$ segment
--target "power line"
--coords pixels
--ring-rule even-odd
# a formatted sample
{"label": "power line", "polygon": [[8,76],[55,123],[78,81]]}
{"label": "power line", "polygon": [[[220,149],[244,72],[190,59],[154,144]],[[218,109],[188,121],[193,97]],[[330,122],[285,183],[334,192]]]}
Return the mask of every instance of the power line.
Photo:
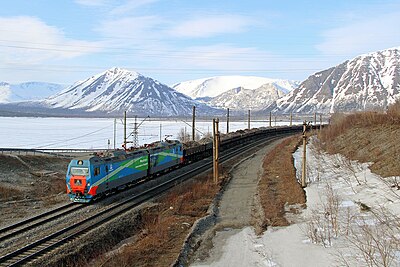
{"label": "power line", "polygon": [[[99,132],[108,128],[110,128],[110,126],[106,126],[106,127],[96,130],[92,132],[87,133],[83,135],[68,139],[60,140],[58,140],[52,143],[43,145],[41,146],[33,147],[36,149],[43,148],[55,145],[62,143],[68,142],[69,141],[78,139],[94,134]],[[26,146],[33,146],[36,144],[29,144]]]}

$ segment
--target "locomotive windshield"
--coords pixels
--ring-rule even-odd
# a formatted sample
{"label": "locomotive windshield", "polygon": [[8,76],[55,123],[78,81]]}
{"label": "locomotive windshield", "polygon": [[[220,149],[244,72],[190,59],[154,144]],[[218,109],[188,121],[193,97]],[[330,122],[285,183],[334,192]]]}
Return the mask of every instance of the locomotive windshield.
{"label": "locomotive windshield", "polygon": [[87,176],[89,174],[89,170],[88,168],[80,167],[71,167],[70,173],[71,175],[82,176]]}

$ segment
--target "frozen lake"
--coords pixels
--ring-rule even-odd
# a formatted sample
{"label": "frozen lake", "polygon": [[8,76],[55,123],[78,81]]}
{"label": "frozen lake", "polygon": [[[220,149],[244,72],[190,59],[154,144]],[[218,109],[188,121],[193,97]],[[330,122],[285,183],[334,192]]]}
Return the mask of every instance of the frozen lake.
{"label": "frozen lake", "polygon": [[[23,117],[0,117],[0,148],[54,148],[105,149],[114,147],[114,119],[110,118],[45,118]],[[160,133],[163,140],[167,135],[169,139],[177,139],[179,132],[183,130],[191,135],[191,121],[185,121],[180,119],[162,120],[146,119],[138,118],[137,122],[142,123],[138,130],[138,140],[140,145],[160,140]],[[212,131],[212,120],[208,121],[199,121],[196,121],[196,132],[201,136]],[[123,141],[123,124],[122,119],[116,119],[116,136],[115,140],[116,148],[121,148]],[[230,131],[234,131],[247,128],[247,120],[241,121],[231,121],[229,125]],[[269,121],[251,121],[251,128],[269,126]],[[127,128],[128,136],[133,131],[134,119],[130,117],[127,121]],[[219,128],[221,133],[226,133],[226,121],[220,120]],[[289,125],[289,122],[283,122],[279,121],[275,125]],[[128,137],[128,141],[133,141],[133,136]],[[301,124],[301,122],[294,122],[293,124]],[[276,123],[272,121],[273,127]]]}

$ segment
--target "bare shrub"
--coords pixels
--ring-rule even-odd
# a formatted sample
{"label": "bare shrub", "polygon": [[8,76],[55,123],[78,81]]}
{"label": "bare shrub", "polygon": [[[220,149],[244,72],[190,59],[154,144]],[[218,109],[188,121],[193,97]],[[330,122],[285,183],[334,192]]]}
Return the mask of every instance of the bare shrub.
{"label": "bare shrub", "polygon": [[332,228],[333,233],[335,237],[338,237],[339,233],[339,219],[338,221],[339,213],[339,208],[341,200],[340,199],[339,195],[335,192],[330,184],[327,184],[326,189],[326,193],[327,201],[324,205],[325,218],[329,221],[330,225]]}
{"label": "bare shrub", "polygon": [[191,134],[188,133],[185,128],[181,128],[179,132],[178,133],[178,137],[177,135],[178,140],[180,140],[182,142],[187,142],[191,140],[192,140]]}
{"label": "bare shrub", "polygon": [[400,237],[399,239],[400,225],[399,218],[386,210],[382,208],[378,210],[372,210],[371,216],[353,216],[350,220],[350,226],[347,233],[346,238],[350,246],[344,251],[339,251],[338,255],[338,260],[341,265],[350,266],[352,261],[356,261],[358,265],[363,266],[376,267],[381,266],[385,267],[392,266],[397,266],[400,264],[399,259],[395,257],[400,248]]}
{"label": "bare shrub", "polygon": [[340,229],[339,221],[339,211],[340,199],[338,194],[333,190],[332,186],[328,184],[325,190],[326,191],[325,195],[327,196],[326,201],[321,208],[311,210],[311,215],[309,219],[306,224],[306,236],[310,239],[312,243],[318,244],[322,244],[324,247],[328,247],[332,245],[332,239],[338,237]]}

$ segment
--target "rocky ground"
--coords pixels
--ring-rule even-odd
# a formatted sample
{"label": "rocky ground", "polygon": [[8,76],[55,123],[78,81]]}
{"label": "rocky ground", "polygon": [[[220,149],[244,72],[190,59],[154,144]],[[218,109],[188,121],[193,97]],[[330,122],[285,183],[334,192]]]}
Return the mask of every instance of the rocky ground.
{"label": "rocky ground", "polygon": [[67,158],[59,158],[50,156],[6,154],[0,156],[0,200],[1,214],[0,227],[33,215],[40,213],[49,208],[59,205],[68,201],[65,192],[66,188],[65,183],[65,175],[69,161]]}

